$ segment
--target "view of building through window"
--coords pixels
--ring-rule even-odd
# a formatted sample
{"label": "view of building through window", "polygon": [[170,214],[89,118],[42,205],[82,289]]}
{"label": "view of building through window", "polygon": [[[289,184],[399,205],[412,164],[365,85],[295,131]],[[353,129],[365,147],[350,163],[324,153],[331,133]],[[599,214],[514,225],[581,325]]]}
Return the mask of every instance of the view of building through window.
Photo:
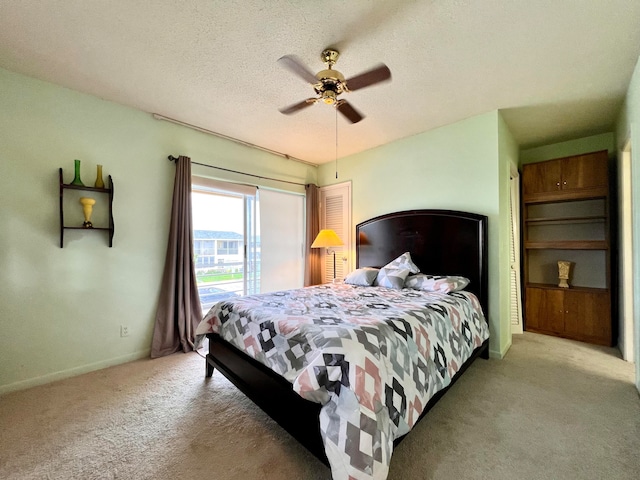
{"label": "view of building through window", "polygon": [[[204,314],[216,302],[235,296],[258,292],[254,286],[259,284],[259,248],[256,240],[255,197],[241,194],[210,192],[202,192],[194,190],[192,194],[192,204],[194,243],[194,260],[199,294]],[[247,258],[245,258],[245,244],[247,244]]]}

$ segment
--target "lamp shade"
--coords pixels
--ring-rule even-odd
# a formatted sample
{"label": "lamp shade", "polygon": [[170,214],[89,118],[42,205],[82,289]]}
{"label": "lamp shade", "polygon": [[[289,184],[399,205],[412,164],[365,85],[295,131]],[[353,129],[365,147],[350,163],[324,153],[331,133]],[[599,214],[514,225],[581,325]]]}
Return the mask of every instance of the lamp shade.
{"label": "lamp shade", "polygon": [[340,246],[344,245],[343,241],[339,238],[335,231],[330,229],[322,229],[318,234],[311,246],[311,248],[324,248],[329,247]]}

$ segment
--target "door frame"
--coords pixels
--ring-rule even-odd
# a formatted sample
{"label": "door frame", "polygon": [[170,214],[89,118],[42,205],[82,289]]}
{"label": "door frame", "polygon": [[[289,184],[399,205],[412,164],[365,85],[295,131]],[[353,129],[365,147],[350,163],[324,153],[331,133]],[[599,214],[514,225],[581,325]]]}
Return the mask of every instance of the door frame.
{"label": "door frame", "polygon": [[620,153],[618,180],[619,202],[619,246],[620,256],[618,260],[619,268],[618,278],[619,282],[619,333],[618,344],[624,360],[631,362],[635,362],[634,333],[634,287],[633,264],[633,212],[632,183],[631,140],[627,139]]}
{"label": "door frame", "polygon": [[[510,251],[510,322],[512,334],[522,334],[524,330],[523,321],[523,316],[522,285],[521,281],[522,277],[521,254],[520,250],[521,242],[520,227],[521,229],[521,214],[520,209],[521,205],[520,196],[520,174],[516,165],[510,161],[510,225],[512,240],[509,245],[513,247],[513,258]],[[511,272],[515,272],[515,283],[512,282],[511,276]],[[515,311],[516,321],[514,324],[514,302],[513,297],[515,294]],[[515,293],[512,289],[515,284]]]}
{"label": "door frame", "polygon": [[[342,262],[342,268],[343,276],[346,276],[352,270],[355,263],[353,253],[355,250],[352,231],[352,185],[351,181],[320,187],[318,194],[320,213],[320,229],[326,228],[326,217],[324,200],[327,193],[333,192],[343,197],[343,237],[344,247],[335,249],[338,253],[336,256],[336,262]],[[326,265],[326,258],[327,253],[326,249],[322,249],[322,276],[323,280],[327,280]]]}

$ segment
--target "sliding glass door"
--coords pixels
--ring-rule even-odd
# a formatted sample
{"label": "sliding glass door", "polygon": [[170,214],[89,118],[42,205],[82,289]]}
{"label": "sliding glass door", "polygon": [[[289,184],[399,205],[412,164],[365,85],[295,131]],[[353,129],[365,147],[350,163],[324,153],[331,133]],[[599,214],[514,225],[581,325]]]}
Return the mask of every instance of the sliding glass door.
{"label": "sliding glass door", "polygon": [[272,190],[260,189],[258,197],[259,201],[261,262],[260,287],[260,292],[269,292],[299,288],[303,287],[304,279],[304,221],[305,199],[302,195]]}
{"label": "sliding glass door", "polygon": [[192,189],[192,206],[196,276],[203,313],[219,301],[236,296],[257,293],[256,285],[259,285],[259,252],[256,238],[255,189],[233,189],[233,185],[222,184],[206,179],[194,178]]}
{"label": "sliding glass door", "polygon": [[304,253],[304,195],[265,189],[224,182],[194,176],[192,182],[192,203],[196,276],[203,312],[207,312],[213,304],[231,297],[303,287]]}

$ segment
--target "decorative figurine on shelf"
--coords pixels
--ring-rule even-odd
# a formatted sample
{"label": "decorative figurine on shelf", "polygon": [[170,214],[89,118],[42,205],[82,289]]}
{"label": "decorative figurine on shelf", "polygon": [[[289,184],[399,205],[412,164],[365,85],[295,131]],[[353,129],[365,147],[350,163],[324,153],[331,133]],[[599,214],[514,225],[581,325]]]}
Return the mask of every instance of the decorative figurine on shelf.
{"label": "decorative figurine on shelf", "polygon": [[83,212],[85,220],[83,223],[83,228],[93,228],[92,222],[90,221],[92,212],[93,205],[96,203],[95,199],[87,197],[81,197],[79,201],[83,208]]}
{"label": "decorative figurine on shelf", "polygon": [[102,175],[102,165],[97,165],[97,175],[96,180],[94,186],[96,188],[104,188],[105,186]]}
{"label": "decorative figurine on shelf", "polygon": [[75,159],[77,160],[74,160],[75,174],[73,181],[72,180],[71,185],[81,186],[85,186],[81,180],[80,175],[80,160]]}
{"label": "decorative figurine on shelf", "polygon": [[558,286],[564,288],[570,288],[568,283],[570,268],[572,263],[568,261],[558,261],[559,278],[559,282]]}

